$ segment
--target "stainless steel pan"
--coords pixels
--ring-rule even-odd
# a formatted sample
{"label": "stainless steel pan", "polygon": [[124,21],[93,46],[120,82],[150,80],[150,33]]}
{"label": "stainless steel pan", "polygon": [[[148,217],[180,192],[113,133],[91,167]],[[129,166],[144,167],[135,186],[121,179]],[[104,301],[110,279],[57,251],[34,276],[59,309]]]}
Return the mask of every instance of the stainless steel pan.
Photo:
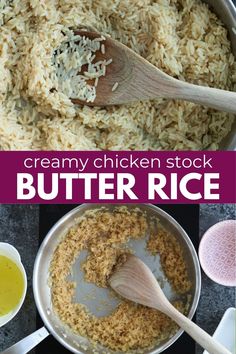
{"label": "stainless steel pan", "polygon": [[[72,210],[57,222],[54,227],[50,230],[43,242],[38,252],[35,263],[33,277],[33,285],[35,301],[40,314],[45,326],[36,332],[32,334],[4,352],[4,354],[21,354],[26,353],[51,333],[62,345],[74,353],[83,354],[94,353],[94,348],[87,339],[73,333],[69,327],[65,326],[53,312],[51,301],[51,297],[50,288],[48,284],[49,268],[53,253],[61,239],[67,232],[70,227],[74,225],[76,219],[82,215],[87,210],[101,207],[101,205],[85,204]],[[148,218],[158,217],[163,226],[167,228],[179,242],[183,250],[185,260],[187,264],[190,278],[192,280],[193,286],[190,293],[192,297],[189,310],[188,317],[192,318],[195,312],[199,300],[201,285],[201,279],[199,263],[195,250],[189,238],[183,229],[171,216],[155,206],[143,204],[144,205],[125,205],[130,209],[138,207],[147,213]],[[76,292],[76,301],[86,304],[91,312],[98,316],[104,316],[114,308],[119,300],[110,298],[108,289],[100,289],[93,285],[86,283],[83,279],[83,275],[79,264],[86,255],[82,254],[77,260],[73,269],[73,279],[78,281],[79,286]],[[129,245],[135,252],[135,253],[149,265],[158,279],[164,279],[158,258],[150,255],[145,250],[145,240],[136,241],[130,241]],[[179,330],[173,337],[159,344],[149,352],[145,351],[146,354],[155,354],[160,353],[175,342],[184,331]],[[164,280],[163,283],[165,292],[169,299],[174,300],[177,296],[171,289],[168,281]],[[99,345],[95,353],[115,353]],[[104,304],[104,299],[108,301],[110,306],[98,306],[99,302]],[[111,211],[116,205],[103,205]],[[89,295],[93,291],[93,299]]]}
{"label": "stainless steel pan", "polygon": [[[228,29],[232,46],[233,52],[236,58],[236,31],[233,29],[236,29],[236,6],[235,8],[236,1],[228,0],[202,0],[207,3],[208,3],[213,10],[222,21]],[[236,120],[232,127],[231,131],[222,141],[219,148],[221,150],[236,150]]]}

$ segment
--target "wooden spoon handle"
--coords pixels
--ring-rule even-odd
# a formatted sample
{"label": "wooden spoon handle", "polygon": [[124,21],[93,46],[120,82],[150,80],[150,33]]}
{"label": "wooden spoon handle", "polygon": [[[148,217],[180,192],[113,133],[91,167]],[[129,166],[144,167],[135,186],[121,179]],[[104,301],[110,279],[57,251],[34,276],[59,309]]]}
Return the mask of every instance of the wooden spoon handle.
{"label": "wooden spoon handle", "polygon": [[211,354],[231,354],[229,350],[228,350],[218,342],[214,339],[206,332],[193,322],[178,311],[171,305],[169,306],[168,304],[168,307],[165,312],[171,318],[183,329],[199,344]]}
{"label": "wooden spoon handle", "polygon": [[175,98],[183,99],[189,101],[199,104],[207,106],[223,111],[232,113],[236,113],[236,92],[227,91],[218,89],[200,86],[178,81],[175,85],[179,88],[174,91]]}

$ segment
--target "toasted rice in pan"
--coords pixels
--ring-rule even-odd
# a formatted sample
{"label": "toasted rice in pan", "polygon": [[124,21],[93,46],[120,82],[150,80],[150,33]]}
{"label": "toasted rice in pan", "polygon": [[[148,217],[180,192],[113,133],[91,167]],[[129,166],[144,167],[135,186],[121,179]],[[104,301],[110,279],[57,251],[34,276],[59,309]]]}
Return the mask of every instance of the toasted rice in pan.
{"label": "toasted rice in pan", "polygon": [[[117,207],[114,212],[98,209],[87,213],[67,234],[59,244],[54,253],[50,269],[50,280],[53,308],[63,322],[75,332],[90,339],[95,344],[101,344],[111,350],[126,352],[133,350],[145,350],[167,339],[177,331],[177,326],[167,316],[156,310],[122,299],[120,303],[109,316],[97,317],[89,312],[88,308],[80,303],[76,303],[73,299],[76,284],[71,281],[68,277],[72,270],[72,265],[82,250],[88,250],[88,255],[82,266],[86,281],[91,282],[100,287],[108,287],[108,280],[119,258],[132,250],[127,249],[126,244],[130,237],[137,239],[143,238],[146,234],[150,234],[146,250],[155,255],[159,254],[162,268],[175,293],[179,295],[180,300],[173,303],[182,312],[187,313],[190,299],[189,291],[192,285],[190,281],[181,248],[175,238],[158,223],[157,227],[149,223],[146,216],[138,210],[129,211],[123,207]],[[159,221],[155,220],[155,225]],[[80,284],[77,284],[79,290]]]}

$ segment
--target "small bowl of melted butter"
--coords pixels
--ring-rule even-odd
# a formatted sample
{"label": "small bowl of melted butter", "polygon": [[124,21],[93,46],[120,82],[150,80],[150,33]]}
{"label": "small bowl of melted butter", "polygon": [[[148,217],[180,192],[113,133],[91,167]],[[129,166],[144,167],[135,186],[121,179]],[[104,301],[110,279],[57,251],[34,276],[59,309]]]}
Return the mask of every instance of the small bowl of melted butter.
{"label": "small bowl of melted butter", "polygon": [[17,314],[21,307],[24,301],[27,289],[27,279],[25,270],[23,264],[22,264],[20,255],[16,248],[9,244],[0,242],[0,327],[4,325],[8,322]]}

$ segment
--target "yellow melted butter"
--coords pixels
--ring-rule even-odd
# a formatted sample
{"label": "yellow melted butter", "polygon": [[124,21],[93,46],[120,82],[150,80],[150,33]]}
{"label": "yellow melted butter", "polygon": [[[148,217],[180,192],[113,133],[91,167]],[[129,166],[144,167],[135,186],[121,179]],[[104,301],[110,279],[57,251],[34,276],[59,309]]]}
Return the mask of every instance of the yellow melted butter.
{"label": "yellow melted butter", "polygon": [[24,280],[23,275],[21,271],[16,264],[12,260],[7,257],[0,255],[0,316],[6,315],[13,310],[19,303],[22,297],[24,289]]}

